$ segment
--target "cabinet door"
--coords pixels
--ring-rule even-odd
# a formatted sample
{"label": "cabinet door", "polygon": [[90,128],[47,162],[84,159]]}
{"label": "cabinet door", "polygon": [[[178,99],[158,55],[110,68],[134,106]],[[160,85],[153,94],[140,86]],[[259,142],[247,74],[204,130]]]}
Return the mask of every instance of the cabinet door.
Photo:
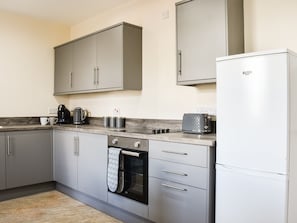
{"label": "cabinet door", "polygon": [[51,181],[53,180],[52,173],[52,136],[50,130],[41,130],[39,131],[11,132],[7,133],[7,157],[6,162],[7,188],[11,188],[45,182]]}
{"label": "cabinet door", "polygon": [[5,189],[5,183],[6,185],[5,180],[6,182],[5,177],[5,134],[1,133],[0,136],[0,190]]}
{"label": "cabinet door", "polygon": [[73,85],[73,90],[76,91],[82,91],[91,90],[96,88],[96,43],[95,36],[90,36],[85,38],[84,38],[73,43],[73,81],[72,79]]}
{"label": "cabinet door", "polygon": [[96,35],[97,58],[98,74],[99,77],[98,82],[98,88],[102,89],[109,88],[122,88],[123,84],[123,26],[119,26],[114,28],[101,32]]}
{"label": "cabinet door", "polygon": [[76,146],[77,141],[77,137],[76,133],[65,131],[54,131],[54,180],[62,184],[77,190],[77,151],[76,153],[77,144]]}
{"label": "cabinet door", "polygon": [[204,223],[208,222],[207,213],[207,206],[206,191],[201,189],[174,183],[169,181],[163,181],[157,178],[149,177],[149,219],[157,223],[179,223],[183,222],[190,223]]}
{"label": "cabinet door", "polygon": [[80,133],[79,136],[79,145],[78,168],[78,190],[84,193],[104,201],[107,201],[107,185],[106,181],[107,165],[107,135],[90,134]]}
{"label": "cabinet door", "polygon": [[74,44],[70,43],[69,44],[59,47],[55,48],[55,66],[54,87],[54,92],[55,94],[68,92],[72,90],[72,55],[73,45]]}
{"label": "cabinet door", "polygon": [[227,51],[226,46],[226,11],[225,0],[194,0],[179,4],[176,6],[177,24],[177,61],[178,67],[177,78],[178,84],[194,84],[198,81],[205,82],[210,82],[211,78],[215,81],[216,74],[215,65],[216,57],[225,56]]}

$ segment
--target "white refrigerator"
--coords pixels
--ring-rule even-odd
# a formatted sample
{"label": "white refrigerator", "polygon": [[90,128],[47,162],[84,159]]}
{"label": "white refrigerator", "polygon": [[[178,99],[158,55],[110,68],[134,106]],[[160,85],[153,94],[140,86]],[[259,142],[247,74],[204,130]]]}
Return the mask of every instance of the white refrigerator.
{"label": "white refrigerator", "polygon": [[297,217],[297,54],[287,49],[283,49],[264,52],[250,53],[218,58],[216,62],[217,68],[217,143],[216,166],[216,210],[215,215],[216,223],[297,223]]}

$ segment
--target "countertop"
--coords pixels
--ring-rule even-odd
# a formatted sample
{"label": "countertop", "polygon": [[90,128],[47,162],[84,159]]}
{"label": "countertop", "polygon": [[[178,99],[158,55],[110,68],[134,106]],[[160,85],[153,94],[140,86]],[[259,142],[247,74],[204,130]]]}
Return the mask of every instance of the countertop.
{"label": "countertop", "polygon": [[118,136],[139,138],[142,139],[157,140],[162,141],[182,143],[202,145],[209,146],[215,146],[216,140],[216,134],[207,134],[203,135],[193,134],[188,134],[180,132],[161,134],[145,134],[125,132],[117,131],[112,129],[106,128],[100,126],[88,125],[74,125],[70,124],[68,125],[56,125],[52,126],[48,125],[43,126],[41,125],[22,125],[4,126],[0,126],[0,132],[13,131],[39,130],[46,129],[52,129],[70,131],[74,131],[88,133],[100,134]]}

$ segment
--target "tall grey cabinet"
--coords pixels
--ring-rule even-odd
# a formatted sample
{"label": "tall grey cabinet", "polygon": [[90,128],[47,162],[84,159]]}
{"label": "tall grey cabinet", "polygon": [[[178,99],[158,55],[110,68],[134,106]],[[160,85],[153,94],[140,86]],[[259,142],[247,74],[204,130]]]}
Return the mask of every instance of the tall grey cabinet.
{"label": "tall grey cabinet", "polygon": [[0,190],[6,189],[5,188],[5,137],[4,133],[0,133]]}
{"label": "tall grey cabinet", "polygon": [[182,85],[192,85],[204,83],[216,82],[216,70],[215,61],[216,57],[225,56],[244,52],[243,0],[185,0],[180,2],[176,3],[176,15],[177,49],[177,84]]}
{"label": "tall grey cabinet", "polygon": [[82,93],[119,90],[141,90],[142,86],[142,28],[137,26],[126,23],[121,23],[81,38],[55,48],[55,84],[54,95]]}

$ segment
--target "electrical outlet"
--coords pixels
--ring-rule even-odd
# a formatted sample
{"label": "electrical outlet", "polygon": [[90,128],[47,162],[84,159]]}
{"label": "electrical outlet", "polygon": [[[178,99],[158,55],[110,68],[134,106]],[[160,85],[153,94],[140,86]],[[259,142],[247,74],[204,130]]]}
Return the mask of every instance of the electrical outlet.
{"label": "electrical outlet", "polygon": [[57,108],[48,108],[48,114],[53,115],[57,115]]}

